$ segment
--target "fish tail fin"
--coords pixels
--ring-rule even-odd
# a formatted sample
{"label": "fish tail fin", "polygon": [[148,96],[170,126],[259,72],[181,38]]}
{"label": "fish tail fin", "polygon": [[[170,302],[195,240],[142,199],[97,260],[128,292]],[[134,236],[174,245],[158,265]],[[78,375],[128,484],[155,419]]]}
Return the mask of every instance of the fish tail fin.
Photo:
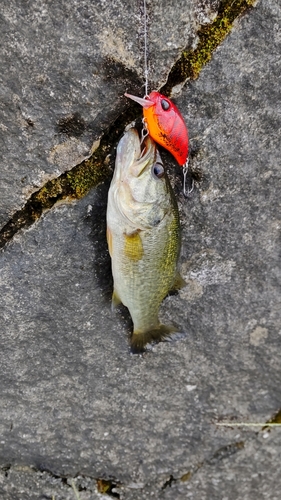
{"label": "fish tail fin", "polygon": [[148,330],[140,331],[134,331],[131,338],[131,353],[136,354],[144,352],[146,344],[153,342],[158,342],[162,341],[173,334],[179,329],[172,325],[159,324],[157,327]]}

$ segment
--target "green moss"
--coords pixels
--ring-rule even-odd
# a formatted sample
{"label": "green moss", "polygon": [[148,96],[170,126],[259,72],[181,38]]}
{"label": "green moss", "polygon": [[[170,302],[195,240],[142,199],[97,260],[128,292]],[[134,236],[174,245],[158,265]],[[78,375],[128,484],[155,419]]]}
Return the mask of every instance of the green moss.
{"label": "green moss", "polygon": [[77,166],[66,174],[66,180],[69,187],[69,195],[78,199],[84,196],[88,193],[90,189],[96,186],[106,178],[109,174],[109,169],[105,164],[103,155],[96,154],[89,159],[84,161],[81,165]]}
{"label": "green moss", "polygon": [[255,0],[222,0],[217,17],[212,24],[201,26],[197,34],[198,38],[198,42],[196,48],[187,50],[183,52],[180,58],[173,67],[170,73],[166,84],[160,89],[164,94],[169,95],[173,87],[178,84],[183,82],[188,79],[194,80],[198,77],[203,66],[210,61],[213,51],[219,46],[230,31],[236,18],[242,14],[255,3]]}
{"label": "green moss", "polygon": [[99,479],[97,479],[97,489],[99,493],[110,496],[111,497],[120,498],[120,494],[114,491],[114,488],[118,487],[119,483],[117,481],[115,482],[111,480]]}
{"label": "green moss", "polygon": [[[281,426],[281,409],[267,422],[265,423],[269,424],[280,424]],[[262,430],[268,429],[271,427],[267,426],[264,426]]]}
{"label": "green moss", "polygon": [[62,192],[61,177],[63,176],[60,176],[60,177],[53,180],[47,182],[38,192],[34,193],[33,198],[34,201],[41,204],[45,207],[48,208],[49,203],[50,205],[50,200],[55,198],[56,199]]}
{"label": "green moss", "polygon": [[29,227],[41,216],[44,211],[51,208],[58,201],[68,198],[78,199],[86,195],[90,189],[96,186],[109,177],[109,169],[104,159],[106,156],[106,148],[99,149],[94,153],[90,159],[85,160],[79,165],[55,179],[49,181],[38,191],[32,194],[32,195],[23,208],[15,213],[8,223],[4,226],[0,232],[0,249],[21,229]]}
{"label": "green moss", "polygon": [[[56,202],[66,198],[74,198],[78,199],[86,195],[90,189],[109,177],[109,170],[105,160],[111,148],[117,141],[128,123],[136,118],[137,114],[140,113],[139,106],[131,102],[104,134],[100,145],[91,158],[84,161],[79,165],[55,179],[47,182],[38,192],[34,193],[23,208],[17,212],[0,232],[0,248],[6,244],[18,230],[29,226],[40,217],[43,211],[52,207]],[[221,0],[218,14],[213,23],[201,27],[198,32],[198,43],[196,48],[184,51],[170,72],[167,82],[161,90],[164,94],[169,95],[174,86],[188,79],[196,79],[204,65],[211,59],[213,51],[218,47],[230,31],[236,18],[241,15],[254,4],[256,0]]]}
{"label": "green moss", "polygon": [[270,422],[271,423],[276,423],[281,424],[281,410],[279,410],[279,412],[274,416]]}
{"label": "green moss", "polygon": [[104,159],[106,155],[106,148],[99,148],[92,156],[91,158],[85,160],[80,164],[71,170],[64,173],[59,177],[48,182],[37,192],[31,197],[33,203],[41,204],[43,210],[51,207],[55,202],[65,198],[72,198],[79,199],[87,194],[91,188],[95,187],[109,176],[109,170]]}
{"label": "green moss", "polygon": [[5,226],[0,230],[0,248],[3,248],[10,239],[21,229],[30,227],[42,214],[45,210],[49,209],[57,202],[68,198],[79,199],[86,195],[90,189],[96,186],[110,177],[111,172],[107,158],[128,123],[133,120],[140,111],[139,107],[135,102],[127,106],[126,110],[117,117],[117,118],[105,132],[100,145],[90,158],[85,160],[71,170],[62,174],[57,178],[49,181],[39,190],[31,195],[25,206],[16,212]]}
{"label": "green moss", "polygon": [[189,481],[191,479],[192,475],[191,471],[188,471],[188,472],[181,476],[180,480],[183,482]]}

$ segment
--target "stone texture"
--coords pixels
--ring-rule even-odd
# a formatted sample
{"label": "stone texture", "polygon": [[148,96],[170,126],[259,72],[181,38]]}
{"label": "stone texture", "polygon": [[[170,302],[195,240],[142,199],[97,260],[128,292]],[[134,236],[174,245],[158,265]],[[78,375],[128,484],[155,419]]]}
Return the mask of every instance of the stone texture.
{"label": "stone texture", "polygon": [[123,500],[148,498],[236,500],[277,499],[280,491],[280,429],[265,431],[248,428],[223,428],[215,425],[218,420],[241,422],[264,422],[280,410],[281,390],[280,349],[281,339],[280,303],[279,209],[280,77],[280,35],[281,9],[278,2],[262,0],[241,20],[196,81],[186,86],[177,102],[189,125],[192,168],[202,173],[203,179],[187,200],[181,193],[181,178],[173,163],[169,165],[180,208],[183,231],[181,269],[188,286],[164,301],[161,311],[162,319],[175,321],[187,335],[177,342],[166,342],[153,347],[143,357],[130,355],[127,339],[131,324],[126,310],[111,313],[110,296],[112,287],[109,258],[105,238],[106,182],[78,202],[60,204],[45,214],[30,229],[18,233],[0,254],[0,310],[2,329],[0,343],[0,466],[0,491],[3,499],[48,498],[62,499],[75,498],[70,486],[72,478],[82,487],[80,500],[101,497],[95,488],[95,479],[108,478],[120,484],[116,491]]}
{"label": "stone texture", "polygon": [[189,481],[179,481],[166,488],[161,498],[166,500],[171,499],[199,499],[206,500],[211,498],[225,500],[232,500],[240,498],[264,500],[278,500],[280,496],[280,491],[281,483],[279,467],[277,465],[280,458],[280,452],[281,438],[280,431],[272,433],[263,433],[257,437],[253,432],[253,437],[246,443],[244,449],[229,456],[218,456],[216,460],[211,460],[200,468]]}
{"label": "stone texture", "polygon": [[[123,96],[125,90],[142,95],[143,75],[142,29],[140,3],[123,0],[105,1],[73,0],[69,2],[58,0],[52,2],[3,0],[1,4],[0,24],[1,38],[0,62],[1,66],[0,87],[1,109],[0,125],[1,157],[0,210],[0,226],[4,225],[14,212],[22,206],[31,194],[48,180],[71,168],[90,155],[105,130],[128,104]],[[175,10],[173,1],[169,0],[164,7],[160,1],[153,1],[150,19],[150,60],[155,62],[150,69],[150,80],[157,87],[165,81],[170,68],[184,47],[192,42],[202,17],[216,12],[198,1],[180,0]]]}
{"label": "stone texture", "polygon": [[17,499],[26,500],[45,500],[49,499],[64,500],[73,500],[77,498],[77,493],[79,496],[79,500],[98,500],[105,497],[97,492],[96,481],[92,479],[78,476],[76,479],[58,478],[47,472],[39,472],[28,466],[17,466],[12,468],[0,475],[0,496],[6,500],[13,500]]}

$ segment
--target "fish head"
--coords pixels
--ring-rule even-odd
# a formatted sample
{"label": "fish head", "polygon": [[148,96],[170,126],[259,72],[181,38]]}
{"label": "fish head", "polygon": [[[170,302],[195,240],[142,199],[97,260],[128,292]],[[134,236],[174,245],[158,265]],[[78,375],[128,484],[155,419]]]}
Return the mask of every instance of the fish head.
{"label": "fish head", "polygon": [[127,225],[127,232],[138,230],[147,229],[157,225],[163,218],[170,207],[170,191],[163,163],[155,143],[148,135],[142,143],[136,129],[130,128],[124,135],[118,144],[114,176],[112,182],[109,195],[111,197],[112,209],[116,210]]}

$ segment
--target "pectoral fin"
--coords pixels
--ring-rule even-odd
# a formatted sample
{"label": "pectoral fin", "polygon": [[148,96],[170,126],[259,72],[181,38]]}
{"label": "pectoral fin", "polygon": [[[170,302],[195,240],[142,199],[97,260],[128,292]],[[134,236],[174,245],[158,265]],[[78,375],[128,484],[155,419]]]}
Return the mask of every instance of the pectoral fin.
{"label": "pectoral fin", "polygon": [[139,261],[143,256],[144,250],[143,252],[143,247],[141,238],[139,232],[135,232],[135,233],[129,235],[125,234],[124,237],[125,242],[124,243],[124,252],[126,256],[127,257],[131,260],[135,261]]}
{"label": "pectoral fin", "polygon": [[174,282],[172,286],[171,291],[175,291],[184,288],[187,284],[180,274],[178,270],[177,272],[174,281]]}
{"label": "pectoral fin", "polygon": [[109,228],[107,226],[106,233],[106,234],[108,246],[110,256],[112,259],[112,234]]}

